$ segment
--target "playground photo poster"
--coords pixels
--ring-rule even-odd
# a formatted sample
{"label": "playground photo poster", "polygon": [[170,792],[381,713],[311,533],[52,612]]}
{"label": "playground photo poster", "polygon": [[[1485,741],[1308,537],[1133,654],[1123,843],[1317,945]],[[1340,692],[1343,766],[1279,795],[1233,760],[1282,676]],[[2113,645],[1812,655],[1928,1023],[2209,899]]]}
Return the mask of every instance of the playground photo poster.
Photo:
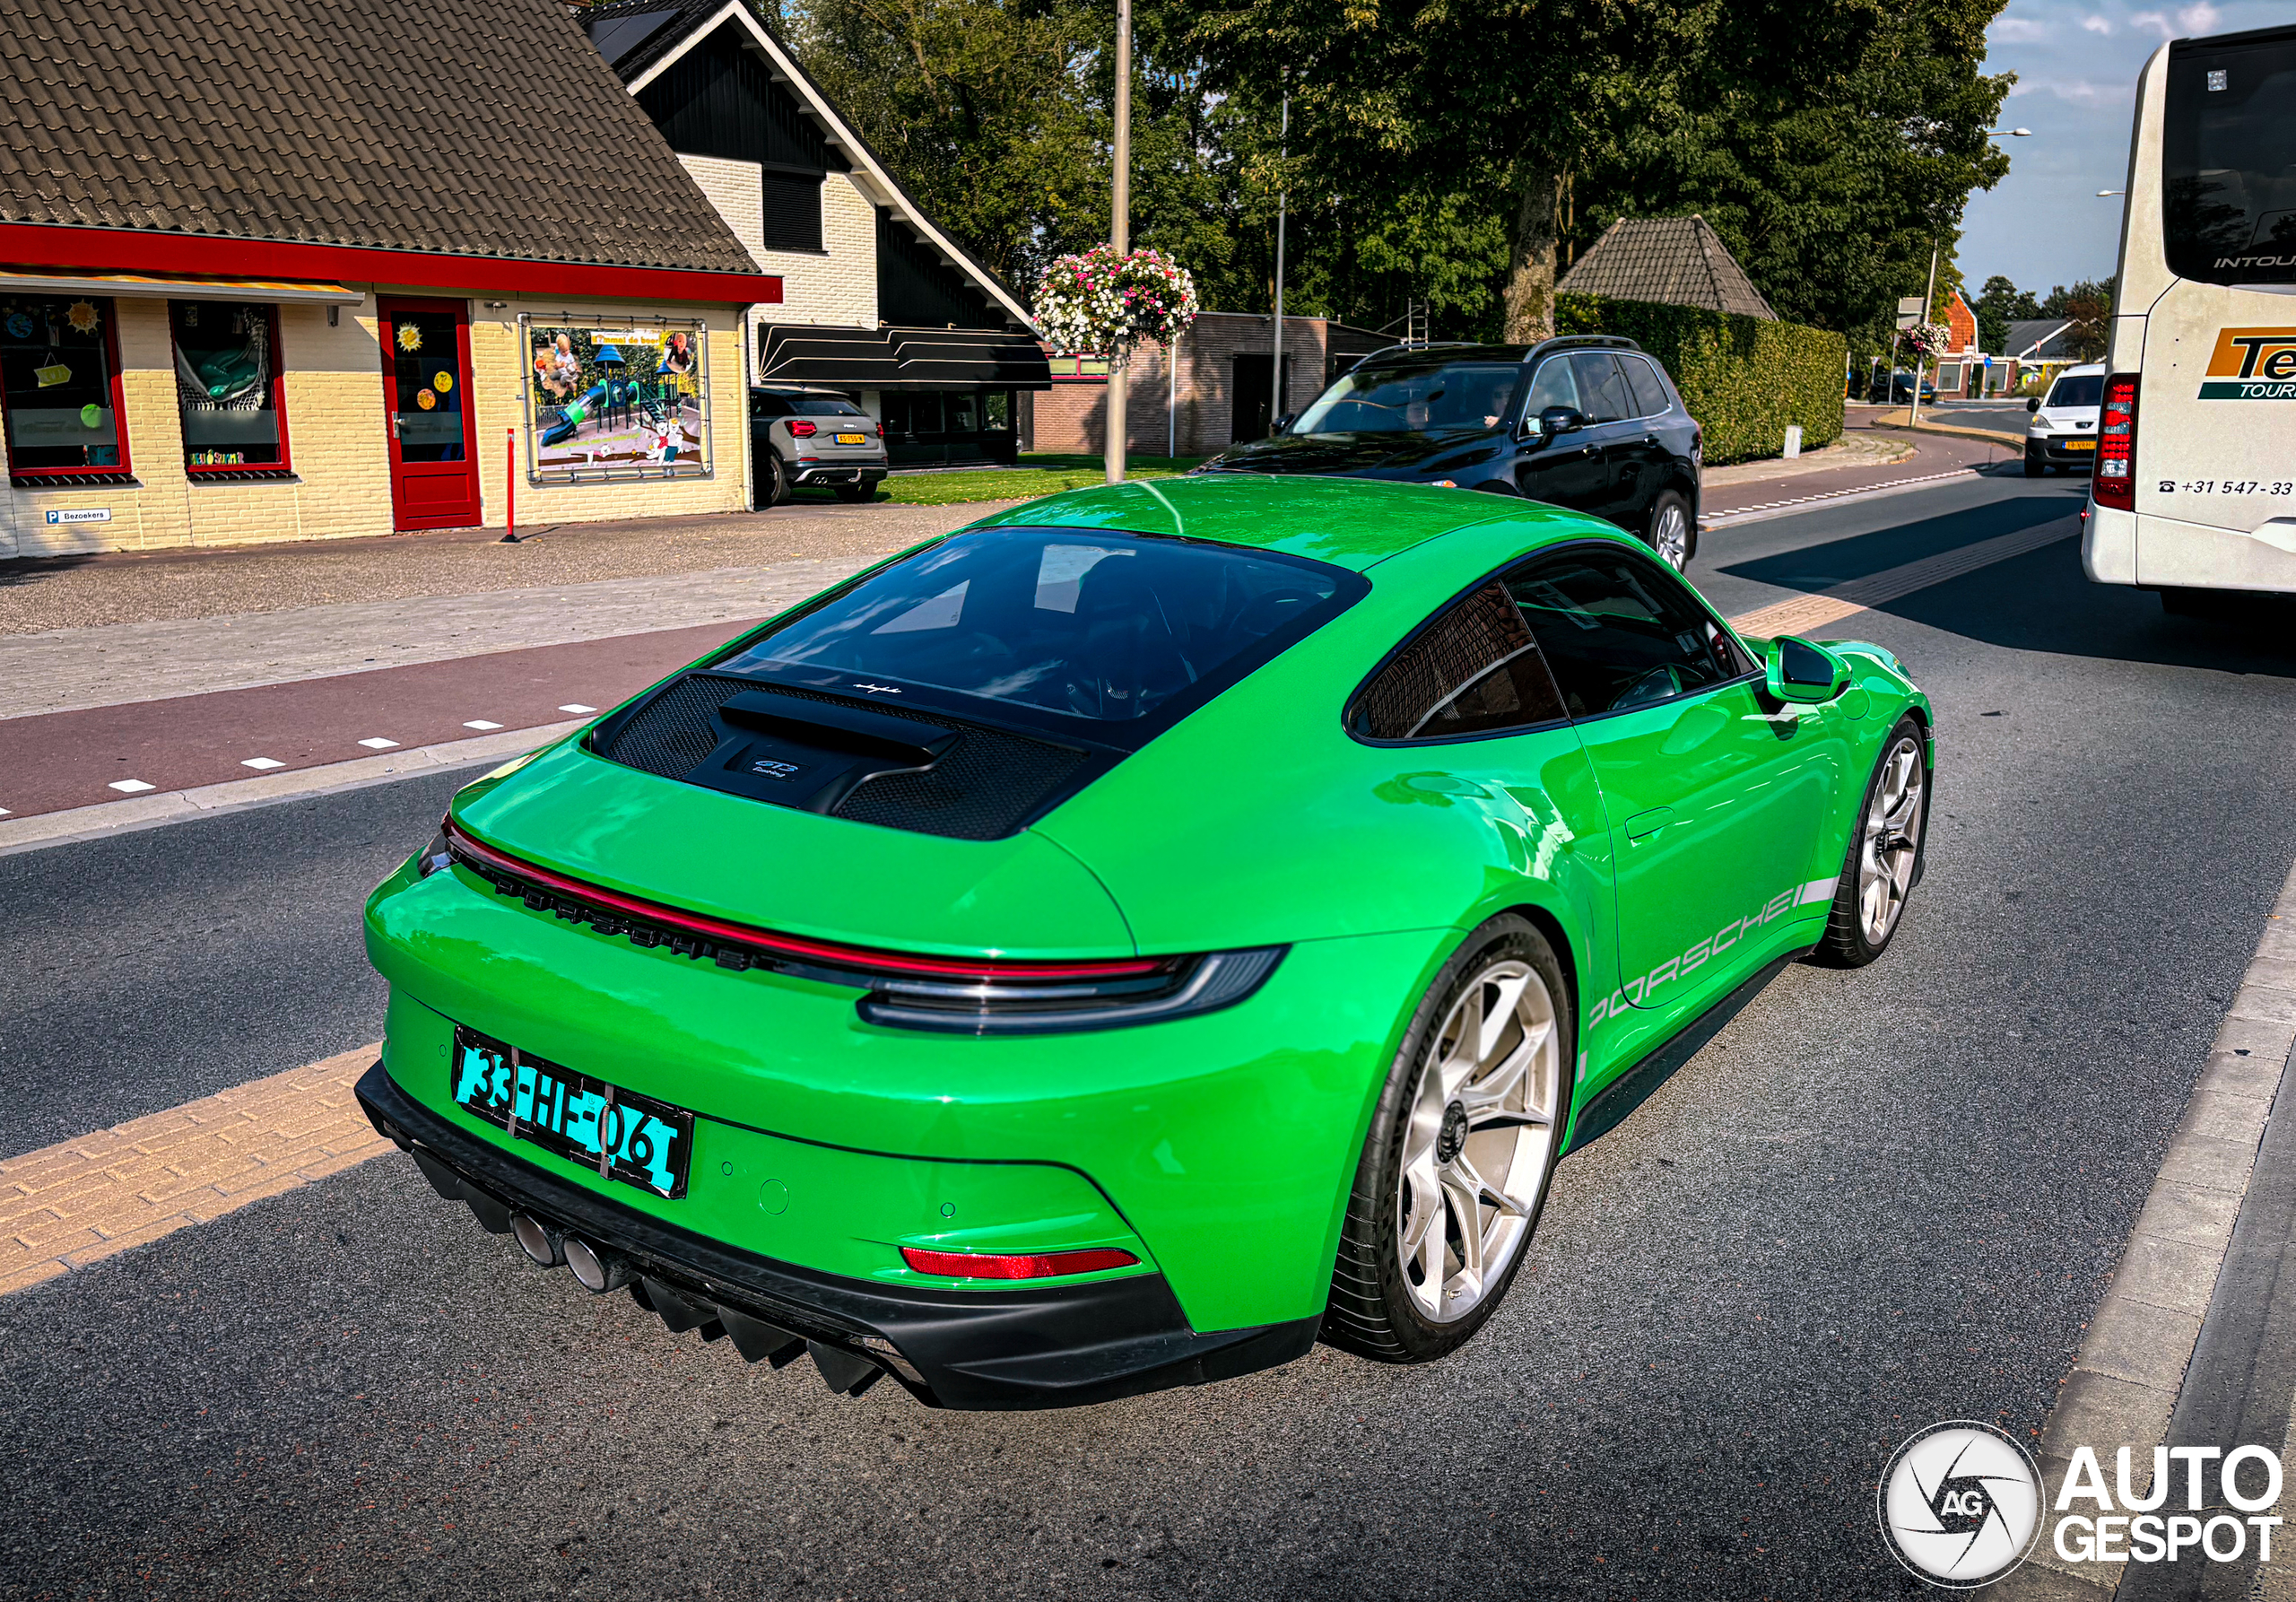
{"label": "playground photo poster", "polygon": [[535,483],[702,475],[711,471],[705,409],[707,348],[705,326],[698,320],[600,321],[591,324],[544,323],[521,318],[529,479]]}

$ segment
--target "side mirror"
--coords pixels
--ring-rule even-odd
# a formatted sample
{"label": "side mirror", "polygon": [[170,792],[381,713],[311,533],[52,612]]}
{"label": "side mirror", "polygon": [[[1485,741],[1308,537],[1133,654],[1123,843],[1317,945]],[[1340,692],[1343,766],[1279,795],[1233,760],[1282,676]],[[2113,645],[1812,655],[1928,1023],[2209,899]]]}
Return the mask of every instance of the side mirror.
{"label": "side mirror", "polygon": [[1276,418],[1271,426],[1271,435],[1280,435],[1287,431],[1290,426],[1296,419],[1297,414],[1287,413]]}
{"label": "side mirror", "polygon": [[2041,400],[2039,396],[2036,396],[2028,400],[2026,410],[2030,413],[2037,413],[2040,409]]}
{"label": "side mirror", "polygon": [[1575,408],[1557,405],[1544,408],[1539,415],[1544,432],[1550,436],[1581,431],[1587,426],[1588,420],[1584,413]]}
{"label": "side mirror", "polygon": [[1768,693],[1780,702],[1819,704],[1836,699],[1848,686],[1850,675],[1848,664],[1836,654],[1799,637],[1781,636],[1770,641],[1763,654]]}

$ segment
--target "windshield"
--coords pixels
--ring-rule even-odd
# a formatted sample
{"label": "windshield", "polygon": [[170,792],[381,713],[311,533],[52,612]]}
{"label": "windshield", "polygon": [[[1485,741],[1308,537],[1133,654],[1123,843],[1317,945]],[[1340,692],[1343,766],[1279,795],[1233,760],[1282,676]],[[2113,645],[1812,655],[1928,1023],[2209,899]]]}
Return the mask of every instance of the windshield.
{"label": "windshield", "polygon": [[2189,41],[2171,47],[2162,152],[2164,243],[2169,265],[2180,276],[2219,284],[2296,283],[2296,119],[2288,113],[2296,98],[2296,34],[2234,45]]}
{"label": "windshield", "polygon": [[1360,578],[1316,562],[1203,543],[1081,530],[994,529],[961,534],[864,579],[717,666],[718,672],[754,672],[910,706],[934,700],[930,694],[900,703],[890,698],[917,689],[944,692],[1072,718],[1121,724],[1187,710],[1318,627],[1366,588]]}
{"label": "windshield", "polygon": [[1343,377],[1309,406],[1290,431],[1296,434],[1350,432],[1416,431],[1453,428],[1496,428],[1506,419],[1523,371],[1519,363],[1485,361],[1404,365],[1386,363],[1375,368],[1361,368]]}
{"label": "windshield", "polygon": [[2052,408],[2071,408],[2093,407],[2100,405],[2103,377],[2100,374],[2059,377],[2050,391],[2044,405]]}

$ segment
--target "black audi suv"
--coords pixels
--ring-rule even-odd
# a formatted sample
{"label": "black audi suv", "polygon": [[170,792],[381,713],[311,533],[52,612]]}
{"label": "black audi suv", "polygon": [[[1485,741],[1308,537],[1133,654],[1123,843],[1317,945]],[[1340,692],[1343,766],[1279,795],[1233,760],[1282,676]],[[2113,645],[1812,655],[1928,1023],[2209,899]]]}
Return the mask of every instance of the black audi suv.
{"label": "black audi suv", "polygon": [[1386,478],[1518,495],[1598,515],[1640,536],[1668,563],[1681,569],[1696,552],[1702,434],[1661,365],[1625,337],[1578,335],[1526,346],[1453,344],[1385,349],[1364,358],[1297,415],[1280,419],[1272,438],[1232,446],[1196,470]]}

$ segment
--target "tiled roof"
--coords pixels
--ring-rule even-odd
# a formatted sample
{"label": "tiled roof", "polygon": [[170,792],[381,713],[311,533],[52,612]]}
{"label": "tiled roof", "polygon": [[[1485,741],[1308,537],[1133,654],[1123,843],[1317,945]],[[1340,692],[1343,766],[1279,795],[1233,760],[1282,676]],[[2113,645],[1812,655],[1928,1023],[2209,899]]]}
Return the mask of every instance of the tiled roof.
{"label": "tiled roof", "polygon": [[1702,216],[1618,220],[1577,261],[1557,286],[1562,291],[1615,299],[1690,306],[1774,320],[1776,315]]}
{"label": "tiled roof", "polygon": [[2070,360],[2071,353],[2064,345],[2062,336],[2072,326],[2068,319],[2050,318],[2013,320],[2009,325],[2005,355],[2029,361]]}
{"label": "tiled roof", "polygon": [[0,11],[1,221],[162,231],[229,238],[604,265],[754,274],[755,265],[558,0],[10,0]]}

